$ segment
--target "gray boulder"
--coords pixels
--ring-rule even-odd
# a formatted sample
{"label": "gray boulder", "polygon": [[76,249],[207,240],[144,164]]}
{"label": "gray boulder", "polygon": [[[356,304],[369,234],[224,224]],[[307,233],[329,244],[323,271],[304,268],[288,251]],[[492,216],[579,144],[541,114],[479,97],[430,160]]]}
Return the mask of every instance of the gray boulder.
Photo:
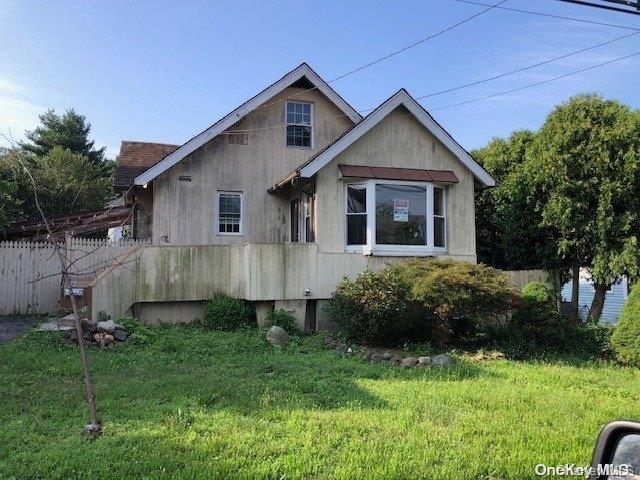
{"label": "gray boulder", "polygon": [[125,341],[127,337],[127,333],[124,330],[120,329],[116,329],[113,333],[114,338],[119,341]]}
{"label": "gray boulder", "polygon": [[97,324],[97,331],[100,332],[109,333],[113,333],[116,328],[116,324],[111,320],[107,320],[109,321],[105,321],[99,322]]}
{"label": "gray boulder", "polygon": [[392,357],[390,353],[390,352],[387,351],[382,354],[381,359],[384,361],[390,361]]}
{"label": "gray boulder", "polygon": [[453,358],[446,354],[441,354],[434,356],[432,359],[432,363],[437,366],[442,367],[446,367],[450,366],[454,364],[454,362]]}
{"label": "gray boulder", "polygon": [[421,365],[427,365],[432,363],[432,361],[431,357],[427,356],[420,356],[422,357],[418,357],[418,364]]}
{"label": "gray boulder", "polygon": [[268,342],[274,346],[283,347],[287,346],[289,342],[290,338],[286,331],[282,328],[274,325],[267,330],[266,338]]}
{"label": "gray boulder", "polygon": [[407,357],[403,359],[402,358],[401,365],[403,367],[410,367],[414,366],[418,364],[418,359],[415,357]]}
{"label": "gray boulder", "polygon": [[345,345],[339,345],[336,349],[336,353],[341,356],[347,356],[349,352],[349,348]]}

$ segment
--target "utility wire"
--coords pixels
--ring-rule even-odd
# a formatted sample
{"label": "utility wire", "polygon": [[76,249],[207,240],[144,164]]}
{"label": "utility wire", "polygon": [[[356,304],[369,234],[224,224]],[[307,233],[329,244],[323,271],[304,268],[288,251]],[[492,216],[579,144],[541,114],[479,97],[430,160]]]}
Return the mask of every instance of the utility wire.
{"label": "utility wire", "polygon": [[[551,18],[580,22],[590,24],[619,28],[630,30],[640,31],[640,28],[633,27],[629,26],[598,21],[589,20],[566,16],[541,12],[502,6],[496,6],[493,8],[509,11],[529,14]],[[451,0],[462,3],[479,6],[491,6],[489,4],[473,0]]]}
{"label": "utility wire", "polygon": [[[326,83],[330,84],[345,78],[388,59],[426,42],[458,27],[476,18],[506,2],[508,0],[500,0],[498,3],[485,5],[485,9],[474,14],[449,26],[444,28],[437,32],[381,57],[367,63],[327,81]],[[279,100],[272,102],[268,102],[257,108],[264,108],[271,105],[281,103],[306,93],[318,89],[317,85]]]}
{"label": "utility wire", "polygon": [[379,58],[330,80],[326,83],[332,83],[381,62],[430,40],[456,28],[476,18],[506,2],[508,0],[502,0],[497,3],[490,5],[485,5],[487,8],[441,30],[422,39],[412,43],[398,50]]}
{"label": "utility wire", "polygon": [[429,109],[432,111],[444,109],[488,99],[507,94],[519,91],[548,83],[594,69],[620,61],[640,55],[640,52],[636,52],[631,54],[615,58],[611,60],[577,70],[541,81],[505,91],[456,103]]}
{"label": "utility wire", "polygon": [[484,83],[528,70],[579,54],[593,49],[607,45],[620,40],[640,34],[640,30],[607,41],[586,47],[546,60],[533,64],[476,81],[464,84],[436,92],[416,97],[417,100],[431,97],[443,94]]}

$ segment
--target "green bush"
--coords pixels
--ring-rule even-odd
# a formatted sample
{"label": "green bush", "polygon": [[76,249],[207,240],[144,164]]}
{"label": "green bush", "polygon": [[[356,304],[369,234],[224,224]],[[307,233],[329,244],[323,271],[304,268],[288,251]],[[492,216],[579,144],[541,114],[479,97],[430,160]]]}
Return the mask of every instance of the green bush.
{"label": "green bush", "polygon": [[227,296],[223,294],[215,294],[212,299],[207,302],[204,308],[204,314],[202,323],[204,327],[215,330],[234,331],[242,326],[251,324],[253,319],[253,310],[244,300]]}
{"label": "green bush", "polygon": [[156,330],[148,325],[142,323],[135,317],[122,315],[116,318],[115,323],[123,326],[128,335],[127,340],[128,344],[140,346],[148,343],[156,337]]}
{"label": "green bush", "polygon": [[266,327],[278,326],[290,333],[294,333],[296,331],[295,322],[295,318],[293,314],[288,311],[281,308],[279,309],[270,310],[266,315]]}
{"label": "green bush", "polygon": [[531,282],[523,287],[522,291],[523,297],[534,300],[540,304],[548,304],[552,306],[555,301],[554,294],[545,283],[541,282]]}
{"label": "green bush", "polygon": [[608,353],[611,332],[607,327],[595,324],[573,324],[569,318],[555,310],[554,294],[545,284],[538,282],[532,282],[524,287],[522,303],[506,324],[492,332],[498,347],[516,356],[525,356],[551,354],[561,354],[581,357],[602,356]]}
{"label": "green bush", "polygon": [[418,301],[441,318],[471,317],[480,320],[495,319],[509,312],[519,301],[519,294],[509,283],[507,277],[496,269],[479,264],[449,260],[415,259],[390,267],[399,273],[404,282],[411,286],[411,299]]}
{"label": "green bush", "polygon": [[613,350],[617,359],[620,363],[637,366],[640,366],[640,284],[636,284],[633,288],[629,296],[622,309],[619,321],[611,340]]}
{"label": "green bush", "polygon": [[453,344],[463,347],[473,347],[484,342],[483,326],[502,321],[519,303],[520,295],[509,283],[506,276],[497,270],[486,266],[450,260],[415,259],[389,267],[407,284],[410,285],[410,300],[419,304],[435,321],[432,327],[434,340],[442,346]]}
{"label": "green bush", "polygon": [[409,285],[403,281],[396,272],[388,269],[378,272],[366,268],[355,280],[350,280],[345,277],[337,286],[327,308],[329,314],[337,323],[342,334],[349,340],[365,344],[378,345],[395,345],[403,339],[406,322],[409,312],[408,296],[410,289]]}

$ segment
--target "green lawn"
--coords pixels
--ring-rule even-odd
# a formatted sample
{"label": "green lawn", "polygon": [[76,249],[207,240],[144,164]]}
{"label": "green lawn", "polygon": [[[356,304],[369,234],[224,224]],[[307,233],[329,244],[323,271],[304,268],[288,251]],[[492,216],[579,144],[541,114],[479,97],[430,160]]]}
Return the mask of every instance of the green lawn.
{"label": "green lawn", "polygon": [[600,363],[532,363],[501,360],[485,364],[461,363],[451,370],[423,369],[404,370],[387,364],[368,364],[357,358],[342,358],[320,347],[320,336],[299,338],[284,352],[269,347],[259,330],[234,333],[205,332],[189,327],[162,328],[156,341],[144,347],[122,346],[107,350],[90,349],[97,390],[97,406],[105,427],[102,437],[92,440],[79,434],[87,419],[77,347],[67,346],[54,334],[28,333],[18,340],[0,346],[0,478],[165,478],[169,479],[256,478],[345,478],[516,479],[535,478],[534,465],[588,464],[598,430],[604,423],[617,418],[640,418],[640,370]]}

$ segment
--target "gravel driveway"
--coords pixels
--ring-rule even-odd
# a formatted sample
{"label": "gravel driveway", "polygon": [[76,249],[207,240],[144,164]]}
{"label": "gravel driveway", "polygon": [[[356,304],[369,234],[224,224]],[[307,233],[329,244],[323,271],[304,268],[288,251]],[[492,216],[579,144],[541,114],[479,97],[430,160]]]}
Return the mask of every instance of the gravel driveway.
{"label": "gravel driveway", "polygon": [[12,315],[10,316],[0,316],[0,343],[6,342],[11,340],[17,336],[21,332],[31,325],[38,322],[41,322],[45,319],[41,316],[17,315]]}

